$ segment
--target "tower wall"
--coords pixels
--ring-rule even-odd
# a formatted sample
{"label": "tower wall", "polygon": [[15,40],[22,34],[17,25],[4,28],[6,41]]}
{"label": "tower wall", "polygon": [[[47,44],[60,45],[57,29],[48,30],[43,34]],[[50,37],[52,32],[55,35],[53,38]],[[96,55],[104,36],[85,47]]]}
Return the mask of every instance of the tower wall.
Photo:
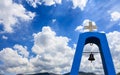
{"label": "tower wall", "polygon": [[79,66],[80,66],[82,56],[84,45],[88,43],[94,43],[99,47],[100,53],[102,60],[104,71],[105,75],[116,75],[116,74],[113,63],[110,51],[106,37],[107,36],[103,33],[93,32],[85,32],[87,33],[83,33],[79,35],[79,39],[77,45],[74,57],[72,66],[70,75],[78,75],[79,70]]}

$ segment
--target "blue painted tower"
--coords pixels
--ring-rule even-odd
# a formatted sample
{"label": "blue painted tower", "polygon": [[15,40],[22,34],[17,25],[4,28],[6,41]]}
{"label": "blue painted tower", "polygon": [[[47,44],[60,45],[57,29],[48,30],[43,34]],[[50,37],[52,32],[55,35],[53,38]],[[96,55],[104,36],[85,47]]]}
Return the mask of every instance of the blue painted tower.
{"label": "blue painted tower", "polygon": [[113,63],[110,51],[106,37],[107,36],[103,33],[93,32],[85,32],[87,33],[83,33],[79,35],[79,39],[77,44],[76,51],[75,53],[73,62],[70,75],[78,75],[79,69],[79,68],[81,61],[83,50],[85,44],[92,43],[96,44],[99,48],[101,57],[102,59],[103,66],[105,75],[116,75],[116,74]]}

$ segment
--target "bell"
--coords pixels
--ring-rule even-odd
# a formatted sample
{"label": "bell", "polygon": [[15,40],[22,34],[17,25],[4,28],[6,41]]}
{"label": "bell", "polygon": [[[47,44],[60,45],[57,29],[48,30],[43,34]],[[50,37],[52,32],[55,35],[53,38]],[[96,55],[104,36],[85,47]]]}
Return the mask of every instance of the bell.
{"label": "bell", "polygon": [[92,64],[92,61],[96,60],[95,59],[93,54],[92,53],[91,51],[90,58],[89,56],[88,60],[91,61]]}

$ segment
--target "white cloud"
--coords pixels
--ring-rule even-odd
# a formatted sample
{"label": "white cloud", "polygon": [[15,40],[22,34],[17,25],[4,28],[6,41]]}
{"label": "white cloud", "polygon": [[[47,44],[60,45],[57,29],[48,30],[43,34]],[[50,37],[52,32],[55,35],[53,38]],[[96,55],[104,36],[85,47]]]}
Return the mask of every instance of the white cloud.
{"label": "white cloud", "polygon": [[[82,24],[82,25],[77,26],[75,30],[75,31],[82,32],[88,32],[89,30],[88,29],[84,29],[84,26],[88,26],[90,21],[91,22],[92,22],[92,23],[95,27],[96,23],[92,21],[88,19],[85,19]],[[97,29],[94,29],[94,31],[97,31]]]}
{"label": "white cloud", "polygon": [[56,36],[56,33],[53,31],[52,31],[50,27],[43,27],[41,32],[33,34],[34,38],[34,44],[32,48],[32,51],[37,55],[34,57],[29,57],[29,52],[27,51],[27,47],[25,46],[20,45],[16,44],[13,48],[4,48],[4,49],[0,51],[0,62],[2,62],[4,63],[0,65],[0,70],[4,73],[8,72],[9,73],[25,73],[46,72],[61,73],[65,72],[69,72],[71,67],[74,51],[74,49],[68,46],[69,38],[61,36]]}
{"label": "white cloud", "polygon": [[3,39],[7,40],[9,38],[7,36],[3,35],[2,38]]}
{"label": "white cloud", "polygon": [[[43,4],[49,6],[57,4],[61,4],[62,2],[62,0],[26,0],[29,4],[35,8],[36,8],[38,4],[39,5]],[[72,1],[73,5],[73,8],[77,8],[78,7],[82,10],[84,10],[85,7],[88,1],[89,0],[69,0],[67,1]]]}
{"label": "white cloud", "polygon": [[34,65],[35,66],[41,66],[37,69],[41,69],[42,72],[46,72],[61,73],[65,71],[65,70],[68,71],[70,70],[72,59],[74,52],[74,50],[70,47],[68,45],[69,39],[67,37],[57,36],[56,37],[56,33],[53,31],[52,31],[50,27],[43,27],[42,30],[43,31],[33,35],[34,37],[34,45],[32,49],[34,53],[38,54],[38,56],[36,56],[36,58],[31,59],[31,61]]}
{"label": "white cloud", "polygon": [[82,10],[84,10],[85,7],[88,1],[89,0],[72,0],[73,2],[73,4],[74,8],[78,7]]}
{"label": "white cloud", "polygon": [[56,19],[52,19],[52,23],[55,23],[56,21]]}
{"label": "white cloud", "polygon": [[120,12],[115,11],[110,14],[111,16],[111,21],[116,21],[120,20]]}
{"label": "white cloud", "polygon": [[4,64],[2,65],[1,63],[0,67],[0,70],[3,70],[3,72],[10,72],[13,73],[11,72],[16,73],[20,73],[24,72],[23,68],[25,68],[25,67],[28,63],[28,59],[23,57],[16,52],[18,51],[11,49],[13,48],[4,48],[4,49],[0,51],[0,61]]}
{"label": "white cloud", "polygon": [[29,56],[29,52],[27,51],[27,47],[25,45],[24,47],[20,45],[16,44],[13,48],[16,50],[17,50],[18,53],[24,57],[28,57]]}
{"label": "white cloud", "polygon": [[0,24],[2,24],[4,28],[4,32],[6,32],[10,33],[14,31],[13,28],[16,24],[17,22],[18,24],[18,18],[20,18],[22,20],[28,21],[32,19],[34,19],[32,18],[36,15],[34,13],[27,11],[26,10],[21,4],[14,3],[12,0],[0,0],[0,15],[1,13],[0,20]]}
{"label": "white cloud", "polygon": [[49,6],[56,4],[61,4],[62,0],[26,0],[29,4],[35,8],[38,6],[36,5],[40,5],[43,4]]}
{"label": "white cloud", "polygon": [[107,34],[108,41],[111,51],[111,53],[113,57],[115,68],[117,72],[120,72],[120,69],[116,69],[119,68],[120,64],[120,59],[119,61],[120,53],[120,41],[119,43],[120,39],[120,32],[116,31],[112,32],[111,32]]}
{"label": "white cloud", "polygon": [[79,26],[76,27],[75,31],[84,32],[84,26],[79,25]]}

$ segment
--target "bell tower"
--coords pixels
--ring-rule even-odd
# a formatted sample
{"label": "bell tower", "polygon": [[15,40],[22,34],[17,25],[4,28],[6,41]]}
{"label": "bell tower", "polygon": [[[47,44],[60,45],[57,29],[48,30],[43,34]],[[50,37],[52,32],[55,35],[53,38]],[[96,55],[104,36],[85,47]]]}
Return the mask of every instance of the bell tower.
{"label": "bell tower", "polygon": [[[104,70],[105,75],[116,75],[115,68],[114,70],[114,65],[112,59],[110,51],[106,37],[107,36],[103,33],[96,32],[92,32],[93,28],[92,29],[92,24],[91,26],[89,25],[91,27],[84,27],[86,28],[90,28],[90,32],[86,32],[79,35],[78,43],[77,44],[76,51],[74,57],[72,66],[71,70],[70,75],[78,75],[80,65],[83,51],[84,45],[88,44],[89,43],[93,43],[97,45],[100,51],[99,51],[101,56]],[[89,24],[91,24],[90,21]],[[94,28],[96,28],[95,26]]]}

